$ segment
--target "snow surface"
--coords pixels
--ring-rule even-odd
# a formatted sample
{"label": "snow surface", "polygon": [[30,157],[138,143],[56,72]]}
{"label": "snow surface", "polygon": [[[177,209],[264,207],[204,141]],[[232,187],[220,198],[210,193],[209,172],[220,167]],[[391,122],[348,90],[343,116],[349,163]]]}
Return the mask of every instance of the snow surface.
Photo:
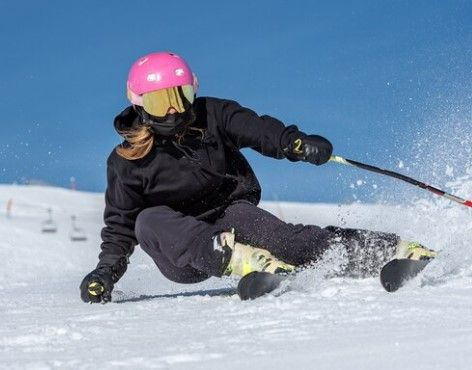
{"label": "snow surface", "polygon": [[[355,204],[348,205],[277,203],[265,203],[261,205],[287,221],[356,227],[396,232],[406,239],[417,240],[443,252],[420,276],[395,294],[384,292],[376,278],[363,279],[327,278],[327,273],[337,267],[336,253],[321,262],[317,268],[303,273],[292,285],[290,291],[279,296],[269,296],[248,302],[241,302],[235,294],[236,281],[228,279],[211,279],[200,284],[184,285],[173,283],[163,278],[148,256],[138,248],[132,258],[128,271],[115,288],[112,303],[105,305],[89,305],[81,302],[78,287],[83,276],[96,266],[104,202],[102,194],[84,193],[45,187],[0,185],[0,369],[264,369],[472,369],[472,213],[466,208],[432,197],[409,206],[398,206]],[[87,232],[88,241],[74,243],[70,239],[72,214],[77,217],[76,225]],[[47,219],[50,207],[58,227],[57,234],[41,234],[41,222]],[[472,190],[471,180],[455,185],[461,196]],[[10,218],[6,213],[6,204],[13,199]]]}

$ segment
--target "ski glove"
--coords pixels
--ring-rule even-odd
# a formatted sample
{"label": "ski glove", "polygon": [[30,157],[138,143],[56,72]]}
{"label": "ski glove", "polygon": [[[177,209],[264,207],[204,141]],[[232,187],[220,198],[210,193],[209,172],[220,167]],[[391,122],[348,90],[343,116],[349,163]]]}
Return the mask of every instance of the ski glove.
{"label": "ski glove", "polygon": [[89,303],[106,303],[111,301],[111,293],[113,289],[114,285],[113,278],[113,274],[111,268],[101,267],[94,270],[87,275],[83,280],[80,286],[81,298],[84,302]]}
{"label": "ski glove", "polygon": [[296,138],[285,150],[285,156],[291,160],[299,160],[311,163],[317,165],[321,165],[329,161],[333,151],[333,146],[328,140],[323,137],[316,135],[306,135],[308,136]]}

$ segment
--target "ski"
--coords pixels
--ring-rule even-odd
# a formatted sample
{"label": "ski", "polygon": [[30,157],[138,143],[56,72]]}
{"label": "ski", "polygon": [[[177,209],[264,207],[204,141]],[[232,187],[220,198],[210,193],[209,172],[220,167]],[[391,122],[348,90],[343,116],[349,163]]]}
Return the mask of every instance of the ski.
{"label": "ski", "polygon": [[409,259],[393,259],[383,267],[380,273],[380,281],[385,290],[389,292],[394,292],[401,288],[405,283],[418,275],[432,259],[413,260]]}
{"label": "ski", "polygon": [[[394,259],[385,264],[380,273],[380,280],[384,289],[389,292],[395,292],[407,282],[417,276],[429,263],[432,259],[413,260],[409,259]],[[237,286],[237,292],[241,300],[252,300],[272,292],[278,288],[282,282],[293,275],[281,275],[264,272],[252,272],[242,277]]]}
{"label": "ski", "polygon": [[259,297],[269,293],[273,291],[279,287],[282,281],[286,280],[290,275],[281,275],[265,272],[252,272],[242,277],[238,284],[237,291],[239,296],[241,300],[252,300]]}

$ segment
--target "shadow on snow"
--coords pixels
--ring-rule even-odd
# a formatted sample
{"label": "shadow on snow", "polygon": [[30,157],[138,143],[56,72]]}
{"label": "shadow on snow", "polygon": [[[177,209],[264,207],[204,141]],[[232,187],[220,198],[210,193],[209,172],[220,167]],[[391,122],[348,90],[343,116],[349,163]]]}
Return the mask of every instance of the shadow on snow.
{"label": "shadow on snow", "polygon": [[215,297],[228,297],[237,294],[236,288],[219,288],[221,289],[216,289],[202,290],[190,292],[186,292],[171,294],[149,295],[141,295],[137,297],[126,298],[125,296],[113,301],[119,304],[123,303],[148,301],[156,299],[168,298],[191,297],[195,297],[199,296],[204,297],[204,296]]}

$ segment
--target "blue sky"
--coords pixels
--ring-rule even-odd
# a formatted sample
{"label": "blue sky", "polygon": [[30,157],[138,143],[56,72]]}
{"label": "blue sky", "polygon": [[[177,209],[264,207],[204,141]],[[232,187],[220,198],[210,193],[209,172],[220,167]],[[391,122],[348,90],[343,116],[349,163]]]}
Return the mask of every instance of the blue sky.
{"label": "blue sky", "polygon": [[[261,114],[270,114],[287,123],[296,123],[304,132],[321,134],[331,140],[338,155],[397,170],[398,164],[415,160],[414,145],[419,135],[426,135],[434,111],[456,109],[460,100],[469,105],[472,67],[472,1],[232,1],[78,1],[32,1],[1,2],[0,42],[2,46],[0,89],[2,139],[0,143],[0,183],[24,182],[32,179],[67,187],[71,177],[76,177],[78,189],[103,192],[105,188],[105,161],[110,151],[120,140],[112,125],[113,117],[127,105],[125,86],[128,69],[136,58],[151,51],[171,50],[185,57],[201,81],[199,94],[234,99]],[[269,159],[250,151],[245,151],[261,182],[265,199],[342,202],[357,199],[372,201],[388,193],[393,181],[334,164],[318,167]],[[366,180],[366,186],[356,186]]]}

